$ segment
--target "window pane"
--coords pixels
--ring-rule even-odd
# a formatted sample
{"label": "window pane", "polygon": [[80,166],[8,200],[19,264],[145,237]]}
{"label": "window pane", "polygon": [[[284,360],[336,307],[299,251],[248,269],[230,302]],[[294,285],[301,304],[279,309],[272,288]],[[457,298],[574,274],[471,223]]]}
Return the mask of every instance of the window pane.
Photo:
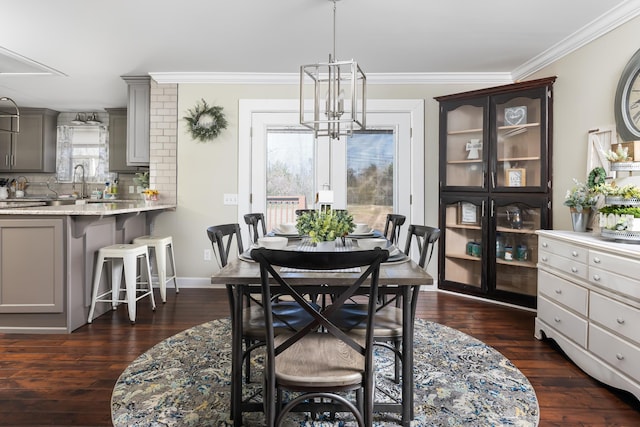
{"label": "window pane", "polygon": [[282,223],[295,222],[295,209],[313,208],[314,203],[315,185],[314,138],[312,132],[296,129],[268,129],[267,134],[266,159],[267,165],[266,188],[266,215],[267,229],[272,229]]}
{"label": "window pane", "polygon": [[64,126],[58,126],[57,139],[58,149],[57,172],[57,179],[61,182],[72,182],[75,165],[84,165],[86,182],[103,184],[114,179],[116,175],[108,172],[108,146],[106,138],[107,129],[103,126],[82,127],[78,126]]}
{"label": "window pane", "polygon": [[371,130],[357,133],[347,139],[347,209],[353,215],[355,222],[366,223],[379,230],[384,229],[387,214],[393,212],[394,201],[395,137],[392,130]]}

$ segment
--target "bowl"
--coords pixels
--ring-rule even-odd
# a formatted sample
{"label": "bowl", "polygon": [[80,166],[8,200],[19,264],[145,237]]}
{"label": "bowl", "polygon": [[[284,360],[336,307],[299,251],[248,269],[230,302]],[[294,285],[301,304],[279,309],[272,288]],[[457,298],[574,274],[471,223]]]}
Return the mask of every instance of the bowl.
{"label": "bowl", "polygon": [[278,226],[279,231],[280,231],[284,234],[297,234],[297,228],[295,223],[283,223]]}
{"label": "bowl", "polygon": [[371,231],[371,228],[368,224],[364,223],[356,223],[355,226],[353,233],[358,234],[363,234],[367,233]]}
{"label": "bowl", "polygon": [[268,237],[263,237],[258,239],[258,245],[265,248],[272,249],[282,249],[286,247],[288,243],[288,239],[284,237],[272,237],[266,236]]}
{"label": "bowl", "polygon": [[358,240],[358,245],[361,249],[370,250],[379,247],[384,249],[387,245],[387,240],[384,238],[372,238],[370,239],[362,239]]}

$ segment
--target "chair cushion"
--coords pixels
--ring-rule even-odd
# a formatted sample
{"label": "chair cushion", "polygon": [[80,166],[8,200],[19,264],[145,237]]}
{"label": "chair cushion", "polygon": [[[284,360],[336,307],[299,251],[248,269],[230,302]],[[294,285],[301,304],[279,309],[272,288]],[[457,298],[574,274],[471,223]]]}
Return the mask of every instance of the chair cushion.
{"label": "chair cushion", "polygon": [[[280,301],[272,305],[274,328],[276,334],[287,331],[291,331],[291,328],[298,329],[309,323],[313,317],[301,307],[297,302],[291,301]],[[263,308],[259,305],[255,303],[243,310],[243,335],[259,339],[262,339],[265,335],[265,325]],[[319,306],[312,304],[318,311]]]}
{"label": "chair cushion", "polygon": [[[402,309],[393,305],[387,305],[377,311],[374,320],[374,338],[396,338],[402,336]],[[340,320],[334,320],[345,329],[353,328],[352,333],[364,335],[366,331],[366,324],[367,306],[364,304],[346,304],[335,314],[340,316]]]}

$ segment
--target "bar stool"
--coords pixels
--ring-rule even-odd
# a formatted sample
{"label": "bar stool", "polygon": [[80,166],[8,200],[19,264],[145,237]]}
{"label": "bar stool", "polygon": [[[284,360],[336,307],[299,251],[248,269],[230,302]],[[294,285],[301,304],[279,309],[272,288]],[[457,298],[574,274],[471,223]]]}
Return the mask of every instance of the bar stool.
{"label": "bar stool", "polygon": [[[167,281],[173,280],[176,293],[179,293],[176,277],[175,257],[173,249],[172,236],[154,236],[147,235],[138,237],[133,240],[134,244],[145,244],[149,249],[153,249],[153,257],[155,260],[156,269],[161,298],[163,303],[166,303],[166,285]],[[167,254],[168,253],[171,261],[172,273],[171,277],[167,275]]]}
{"label": "bar stool", "polygon": [[[140,299],[150,295],[153,311],[156,307],[151,282],[151,273],[147,246],[143,244],[116,244],[99,249],[97,262],[94,274],[92,300],[87,323],[92,323],[96,302],[111,303],[113,310],[117,307],[118,303],[127,303],[130,322],[135,324],[136,314],[136,302]],[[111,262],[111,289],[99,295],[98,294],[103,268],[105,262]],[[141,259],[143,271],[147,276],[147,289],[138,288],[138,263]],[[124,270],[126,299],[120,299],[120,286]]]}

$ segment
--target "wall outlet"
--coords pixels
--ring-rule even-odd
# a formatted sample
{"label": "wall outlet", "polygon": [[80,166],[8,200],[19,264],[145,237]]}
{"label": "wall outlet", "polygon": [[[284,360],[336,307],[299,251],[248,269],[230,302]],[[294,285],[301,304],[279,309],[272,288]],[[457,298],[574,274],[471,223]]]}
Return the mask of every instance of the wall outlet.
{"label": "wall outlet", "polygon": [[133,194],[135,191],[135,190],[134,186],[129,186],[128,189],[129,194]]}
{"label": "wall outlet", "polygon": [[223,199],[223,204],[226,205],[238,205],[238,194],[224,194]]}
{"label": "wall outlet", "polygon": [[211,249],[205,249],[204,252],[204,261],[211,261],[212,258]]}

